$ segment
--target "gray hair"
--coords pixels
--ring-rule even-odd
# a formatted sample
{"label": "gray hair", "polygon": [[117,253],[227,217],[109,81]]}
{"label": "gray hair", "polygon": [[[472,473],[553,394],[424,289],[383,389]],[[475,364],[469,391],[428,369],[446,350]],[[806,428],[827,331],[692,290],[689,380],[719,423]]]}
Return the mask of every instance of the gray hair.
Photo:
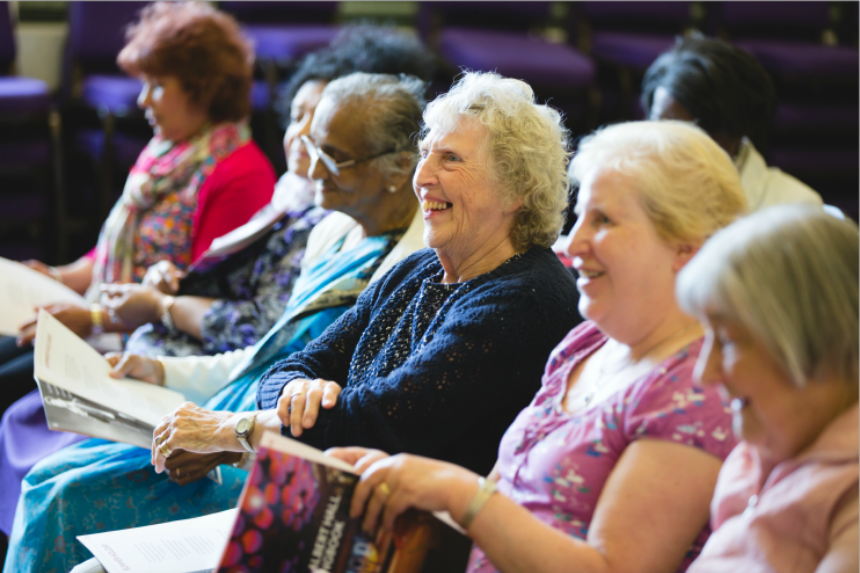
{"label": "gray hair", "polygon": [[717,315],[740,323],[762,343],[799,388],[820,375],[832,374],[856,385],[858,377],[858,258],[860,247],[857,225],[850,221],[839,220],[814,207],[798,205],[780,205],[752,214],[717,233],[678,275],[676,289],[679,304],[687,313],[704,319],[709,315]]}
{"label": "gray hair", "polygon": [[737,170],[729,156],[703,130],[686,122],[674,121],[635,121],[609,126],[582,140],[570,166],[570,178],[576,186],[594,169],[614,171],[628,178],[640,192],[643,207],[661,237],[671,243],[703,241],[747,211],[747,203]]}
{"label": "gray hair", "polygon": [[375,160],[383,172],[394,174],[410,174],[416,165],[417,147],[414,135],[418,133],[425,101],[423,95],[426,86],[420,79],[405,75],[373,74],[357,72],[328,83],[322,93],[322,98],[329,98],[343,105],[359,105],[364,119],[363,133],[365,144],[371,155],[389,150],[409,153],[410,165],[405,167],[400,153],[384,155]]}
{"label": "gray hair", "polygon": [[467,72],[458,79],[447,94],[441,95],[428,105],[424,115],[423,138],[434,128],[452,131],[463,118],[474,119],[486,128],[492,177],[502,191],[503,204],[508,205],[521,201],[511,232],[511,240],[517,250],[524,250],[534,245],[548,247],[554,243],[563,224],[569,186],[566,174],[568,134],[557,111],[545,105],[537,105],[532,88],[523,81],[506,78],[494,73]]}

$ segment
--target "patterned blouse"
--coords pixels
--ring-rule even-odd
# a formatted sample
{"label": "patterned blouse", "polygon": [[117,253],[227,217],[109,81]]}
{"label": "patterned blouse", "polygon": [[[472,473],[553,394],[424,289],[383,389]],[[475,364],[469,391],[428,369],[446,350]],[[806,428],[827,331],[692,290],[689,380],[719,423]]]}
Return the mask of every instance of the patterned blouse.
{"label": "patterned blouse", "polygon": [[253,345],[274,325],[284,312],[294,283],[301,271],[301,264],[310,231],[328,212],[311,206],[305,210],[287,213],[266,235],[208,271],[187,277],[183,280],[179,294],[208,297],[217,299],[204,315],[201,327],[203,342],[182,332],[172,336],[161,323],[143,325],[133,333],[126,345],[126,351],[151,356],[178,356],[211,355]]}
{"label": "patterned blouse", "polygon": [[[592,322],[585,322],[570,332],[550,356],[540,391],[507,431],[500,444],[498,464],[500,475],[498,490],[530,511],[536,517],[575,538],[585,540],[601,491],[614,467],[628,445],[643,437],[676,442],[700,449],[724,460],[736,443],[731,427],[731,413],[714,388],[702,388],[694,383],[691,374],[703,341],[698,340],[667,359],[655,370],[609,398],[577,413],[569,414],[562,408],[569,374],[580,362],[603,345],[607,339]],[[469,573],[489,573],[497,570],[477,546],[473,551]],[[684,571],[698,554],[710,534],[710,527],[705,526],[689,550],[679,571]]]}

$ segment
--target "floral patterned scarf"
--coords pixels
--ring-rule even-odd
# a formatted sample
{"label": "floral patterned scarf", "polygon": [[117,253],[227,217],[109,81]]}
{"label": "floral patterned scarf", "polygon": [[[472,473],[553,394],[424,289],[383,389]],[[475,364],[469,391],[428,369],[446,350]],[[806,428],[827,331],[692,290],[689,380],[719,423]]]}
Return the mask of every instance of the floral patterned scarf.
{"label": "floral patterned scarf", "polygon": [[[177,143],[156,136],[152,138],[138,158],[129,175],[121,197],[111,211],[101,230],[96,249],[92,281],[87,293],[87,300],[98,300],[100,284],[132,282],[135,276],[134,259],[135,238],[141,216],[167,197],[181,194],[195,196],[208,176],[213,172],[219,161],[228,156],[250,139],[250,131],[246,123],[225,123],[206,127],[197,135],[188,141]],[[188,249],[191,237],[186,237]]]}

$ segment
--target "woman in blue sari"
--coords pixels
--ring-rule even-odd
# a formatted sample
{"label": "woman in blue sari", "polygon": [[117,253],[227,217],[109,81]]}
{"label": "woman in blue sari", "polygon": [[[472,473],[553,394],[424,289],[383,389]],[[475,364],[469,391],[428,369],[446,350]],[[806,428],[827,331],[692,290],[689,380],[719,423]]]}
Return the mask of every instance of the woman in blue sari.
{"label": "woman in blue sari", "polygon": [[[128,355],[114,361],[117,373],[176,388],[208,410],[239,412],[254,410],[259,379],[273,363],[300,349],[354,304],[361,290],[403,258],[422,246],[423,221],[410,183],[417,153],[412,135],[420,130],[423,83],[384,75],[361,74],[355,90],[337,91],[338,79],[325,88],[313,122],[325,123],[328,143],[320,157],[335,175],[317,183],[315,200],[322,207],[336,212],[319,223],[310,236],[300,276],[295,285],[286,312],[271,331],[254,347],[209,357],[151,359]],[[66,571],[89,556],[76,539],[77,535],[152,524],[219,511],[234,507],[248,473],[227,463],[240,464],[240,455],[229,453],[202,455],[174,451],[166,474],[155,473],[148,450],[91,438],[42,460],[24,479],[4,571]],[[220,470],[220,484],[213,479],[199,479],[214,469]]]}

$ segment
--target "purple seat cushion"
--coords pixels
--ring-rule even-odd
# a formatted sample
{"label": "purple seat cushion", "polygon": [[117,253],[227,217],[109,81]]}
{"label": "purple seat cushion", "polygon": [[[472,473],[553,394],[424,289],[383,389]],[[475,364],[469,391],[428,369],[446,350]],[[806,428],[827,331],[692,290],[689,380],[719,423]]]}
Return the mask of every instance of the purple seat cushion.
{"label": "purple seat cushion", "polygon": [[595,31],[592,35],[592,52],[595,58],[632,69],[644,71],[655,61],[658,56],[672,47],[675,41],[674,36],[664,35],[655,35],[623,32],[601,31]]}
{"label": "purple seat cushion", "polygon": [[857,47],[834,47],[808,43],[761,40],[743,40],[737,42],[737,45],[753,54],[765,68],[786,78],[797,79],[813,78],[824,79],[843,79],[857,78],[860,61]]}
{"label": "purple seat cushion", "polygon": [[589,58],[570,46],[562,44],[553,44],[540,39],[532,38],[523,33],[490,31],[454,28],[449,28],[440,33],[439,50],[452,65],[483,71],[497,71],[500,75],[521,79],[536,86],[552,86],[555,90],[566,91],[581,90],[592,85],[595,78],[595,66]]}
{"label": "purple seat cushion", "polygon": [[257,57],[291,61],[297,59],[305,54],[328,45],[339,32],[339,28],[335,26],[319,25],[295,26],[285,25],[246,25],[244,29],[245,34],[252,40]]}
{"label": "purple seat cushion", "polygon": [[50,158],[50,143],[45,139],[44,141],[17,141],[14,143],[4,143],[0,144],[0,167],[9,168],[30,168],[36,166],[49,164]]}
{"label": "purple seat cushion", "polygon": [[[133,165],[140,153],[149,140],[130,136],[117,131],[113,137],[114,149],[114,162],[127,166]],[[105,143],[105,135],[100,129],[81,129],[76,136],[78,147],[91,157],[96,158],[102,157]]]}
{"label": "purple seat cushion", "polygon": [[116,115],[124,115],[138,110],[137,100],[142,88],[142,83],[139,79],[122,76],[98,75],[94,74],[83,79],[82,86],[82,98],[87,105],[97,109],[106,108]]}
{"label": "purple seat cushion", "polygon": [[22,77],[0,77],[0,116],[16,115],[47,112],[50,101],[50,92],[46,83],[38,79]]}

